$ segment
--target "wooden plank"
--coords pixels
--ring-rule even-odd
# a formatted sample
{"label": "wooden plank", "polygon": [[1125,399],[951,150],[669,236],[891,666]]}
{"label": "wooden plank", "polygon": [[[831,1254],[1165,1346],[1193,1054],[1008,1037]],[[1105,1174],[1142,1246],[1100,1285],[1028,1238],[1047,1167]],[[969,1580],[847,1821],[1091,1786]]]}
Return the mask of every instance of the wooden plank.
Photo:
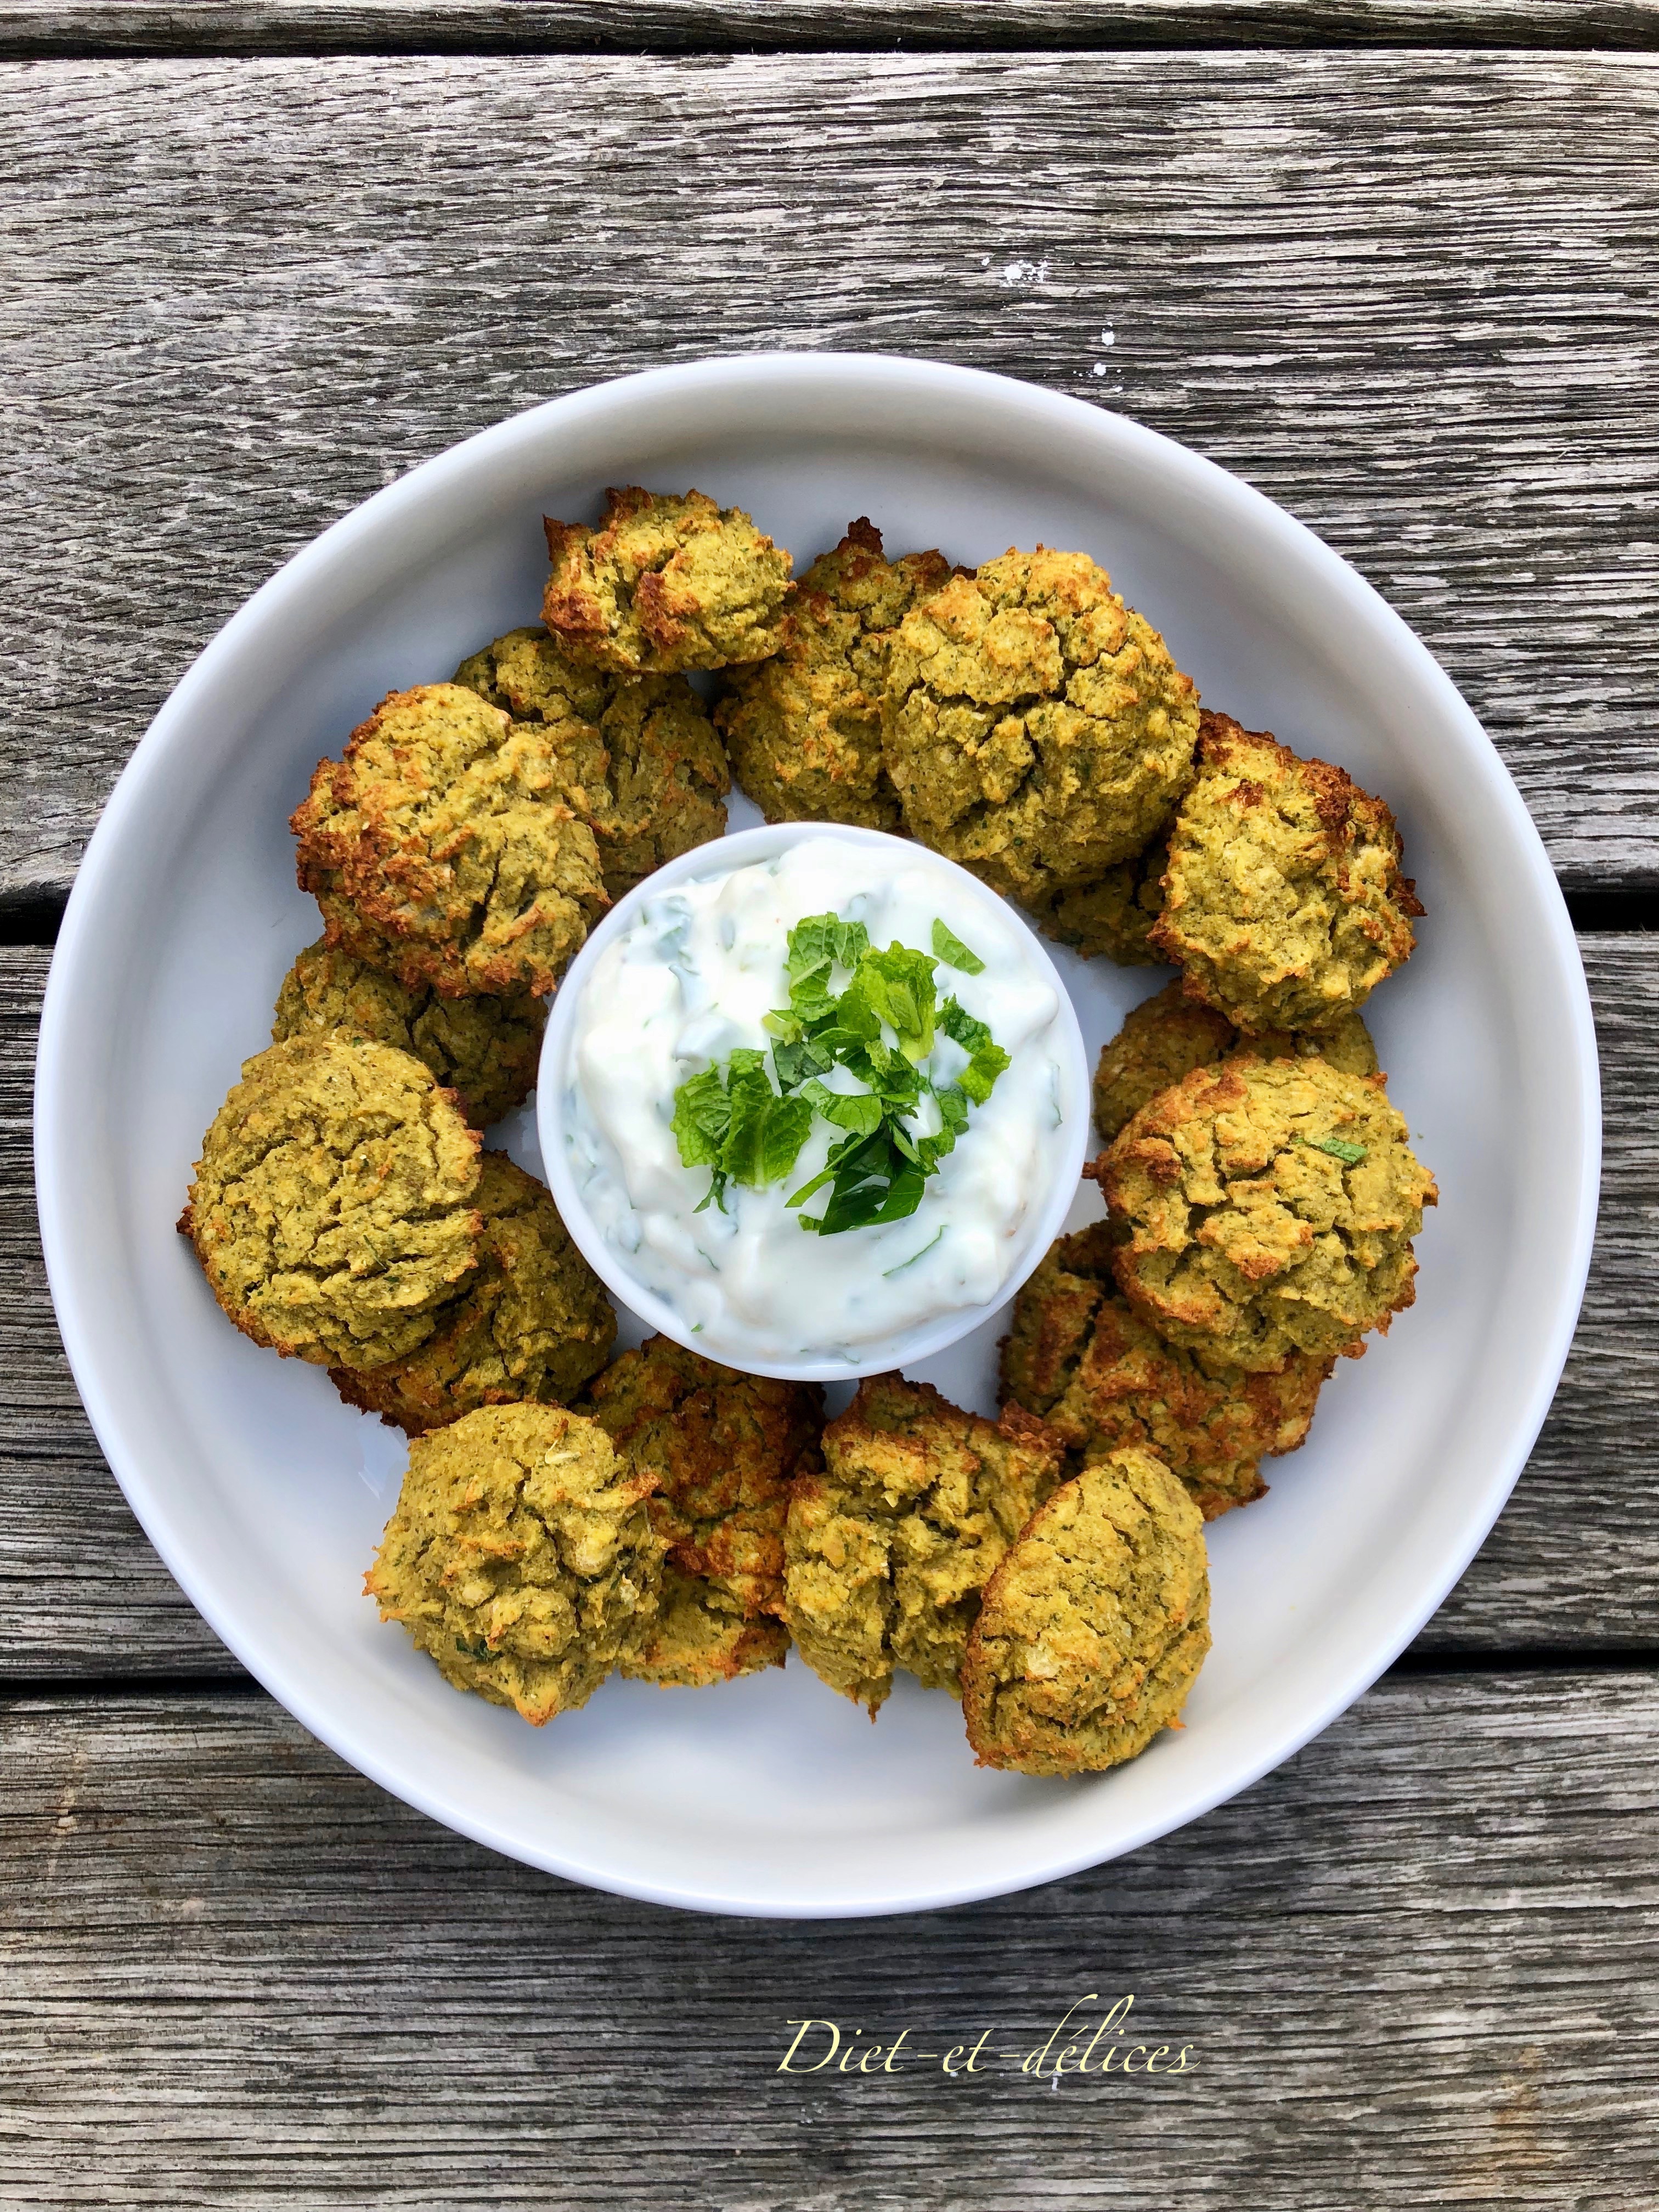
{"label": "wooden plank", "polygon": [[1218,45],[1364,44],[1641,49],[1659,44],[1659,10],[1651,0],[6,0],[0,6],[0,58],[132,54],[457,52],[692,52],[741,50],[1034,50]]}
{"label": "wooden plank", "polygon": [[[1607,1127],[1602,1216],[1584,1316],[1554,1407],[1516,1493],[1481,1553],[1415,1649],[1421,1654],[1464,1657],[1533,1649],[1566,1655],[1652,1651],[1659,1642],[1659,1291],[1650,1256],[1659,1198],[1659,935],[1581,939],[1600,1026]],[[0,950],[0,1367],[10,1379],[0,1429],[0,1683],[235,1673],[235,1665],[171,1581],[128,1512],[82,1414],[53,1324],[38,1248],[27,1147],[28,1088],[34,1023],[48,956],[34,949]]]}
{"label": "wooden plank", "polygon": [[[1178,2202],[1206,2212],[1349,2212],[1425,2204],[1650,2208],[1659,2051],[1653,1826],[1659,1759],[1659,1675],[1571,1674],[1389,1680],[1292,1762],[1231,1805],[1130,1858],[1035,1893],[939,1915],[816,1926],[696,1919],[580,1891],[463,1843],[377,1792],[262,1698],[224,1694],[0,1705],[0,1784],[9,1851],[0,1906],[0,2199],[40,2212],[83,2206],[375,2205],[739,2212],[1081,2212]],[[1132,2041],[1190,2054],[1181,2077],[1021,2074],[1069,2005],[1093,1992],[1083,2018],[1132,1993]],[[810,2015],[884,2047],[909,2029],[891,2074],[778,2074],[798,2021]],[[945,2075],[941,2057],[988,2031],[975,2075]]]}
{"label": "wooden plank", "polygon": [[61,891],[112,777],[173,680],[246,594],[320,526],[410,465],[511,410],[607,375],[712,352],[794,346],[902,350],[1009,372],[1124,410],[1243,471],[1352,558],[1420,630],[1495,733],[1571,886],[1658,885],[1659,538],[1650,410],[1659,72],[1645,57],[1191,52],[1065,57],[366,59],[44,64],[0,71],[7,183],[1,325],[12,366],[1,446],[14,486],[0,574],[8,674],[0,766],[16,799],[0,830],[0,896]]}

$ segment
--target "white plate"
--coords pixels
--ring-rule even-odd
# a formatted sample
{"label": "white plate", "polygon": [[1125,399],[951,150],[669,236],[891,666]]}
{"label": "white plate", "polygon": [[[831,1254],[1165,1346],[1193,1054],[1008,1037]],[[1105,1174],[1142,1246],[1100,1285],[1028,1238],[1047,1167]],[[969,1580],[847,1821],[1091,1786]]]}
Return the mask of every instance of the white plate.
{"label": "white plate", "polygon": [[[666,369],[576,394],[502,424],[422,467],[326,532],[252,599],[190,670],[133,757],[91,842],[61,933],[45,1006],[37,1090],[38,1184],[47,1265],[67,1350],[94,1428],[133,1508],[176,1577],[235,1654],[313,1732],[398,1796],[495,1848],[582,1881],[683,1906],[763,1915],[859,1915],[947,1904],[1035,1884],[1138,1846],[1243,1789],[1339,1715],[1417,1632],[1488,1531],[1525,1459],[1566,1356],[1590,1249],[1600,1153],[1596,1060],[1586,990],[1565,912],[1536,833],[1489,741],[1422,645],[1344,562],[1256,492],[1181,447],[1087,404],[970,371],[874,356],[771,356]],[[1211,1529],[1214,1649],[1176,1732],[1115,1773],[1057,1784],[975,1771],[952,1702],[903,1681],[875,1728],[800,1667],[700,1693],[611,1682],[584,1711],[542,1731],[451,1690],[361,1594],[361,1577],[395,1494],[402,1440],[340,1405],[320,1371],[264,1354],[223,1322],[174,1223],[204,1130],[246,1056],[264,1042],[277,982],[318,920],[295,887],[286,820],[313,767],[389,688],[447,676],[465,651],[536,614],[544,565],[540,516],[592,516],[606,483],[696,487],[746,508],[804,563],[866,513],[896,550],[935,544],[966,563],[1037,541],[1088,550],[1159,629],[1210,704],[1342,764],[1395,807],[1428,911],[1416,957],[1367,1008],[1395,1097],[1443,1195],[1421,1239],[1419,1303],[1327,1389],[1309,1445],[1268,1468],[1273,1494]],[[1091,1050],[1160,975],[1067,963]],[[991,1408],[995,1322],[927,1368],[947,1393]]]}

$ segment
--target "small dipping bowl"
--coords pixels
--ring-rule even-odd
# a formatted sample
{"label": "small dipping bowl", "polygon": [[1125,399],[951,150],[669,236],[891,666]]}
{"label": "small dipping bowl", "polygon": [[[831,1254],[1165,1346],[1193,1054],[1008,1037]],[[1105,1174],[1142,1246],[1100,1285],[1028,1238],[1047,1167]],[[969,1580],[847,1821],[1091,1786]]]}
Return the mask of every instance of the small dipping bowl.
{"label": "small dipping bowl", "polygon": [[[837,824],[804,821],[731,833],[667,863],[617,902],[591,933],[553,997],[539,1066],[536,1117],[544,1164],[555,1200],[574,1242],[614,1297],[657,1333],[746,1373],[794,1380],[848,1381],[919,1362],[956,1343],[1008,1304],[1056,1237],[1078,1191],[1089,1134],[1091,1075],[1082,1036],[1066,988],[1038,939],[1014,909],[968,872],[923,846],[877,831]],[[1014,1260],[994,1298],[986,1304],[953,1307],[857,1350],[857,1357],[806,1352],[782,1359],[746,1344],[738,1326],[698,1329],[632,1271],[629,1259],[604,1236],[588,1210],[573,1167],[571,1125],[577,1023],[583,996],[608,948],[634,927],[646,904],[676,886],[768,862],[806,840],[829,840],[889,855],[894,870],[921,866],[949,879],[958,896],[1015,930],[1025,944],[1033,975],[1054,991],[1058,1010],[1043,1042],[1058,1066],[1062,1141],[1051,1146],[1015,1240]]]}

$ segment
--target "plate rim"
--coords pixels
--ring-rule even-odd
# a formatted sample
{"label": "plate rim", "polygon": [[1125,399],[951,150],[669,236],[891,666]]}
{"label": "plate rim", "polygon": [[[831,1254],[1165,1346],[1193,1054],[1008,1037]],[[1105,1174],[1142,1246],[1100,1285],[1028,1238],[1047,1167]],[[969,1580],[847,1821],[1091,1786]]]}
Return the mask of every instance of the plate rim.
{"label": "plate rim", "polygon": [[[1538,831],[1500,755],[1444,670],[1382,595],[1316,533],[1243,478],[1171,438],[1085,399],[990,372],[899,355],[780,352],[709,356],[587,386],[505,418],[434,455],[351,508],[302,546],[233,613],[180,678],[123,768],[89,839],[66,905],[44,994],[34,1085],[34,1183],[48,1285],[72,1376],[98,1443],[147,1537],[193,1605],[262,1686],[319,1740],[400,1801],[501,1854],[596,1888],[680,1909],[781,1919],[869,1917],[939,1908],[1030,1888],[1120,1856],[1202,1816],[1291,1758],[1364,1694],[1433,1614],[1485,1540],[1520,1475],[1554,1395],[1576,1330],[1594,1246],[1602,1132],[1599,1065],[1589,989],[1565,899]],[[98,895],[143,793],[172,763],[197,694],[287,593],[303,589],[313,568],[348,551],[356,538],[479,462],[629,395],[694,394],[736,374],[770,383],[908,381],[985,393],[1050,424],[1057,434],[1101,437],[1211,497],[1220,496],[1286,548],[1322,566],[1364,605],[1474,747],[1536,895],[1537,915],[1559,960],[1571,1033],[1582,1141],[1571,1192],[1571,1259],[1557,1287],[1545,1352],[1509,1422],[1508,1442],[1420,1598],[1328,1683],[1323,1696],[1212,1782],[1129,1827],[1102,1850],[1087,1844],[974,1880],[907,1882],[855,1900],[814,1895],[761,1903],[706,1881],[693,1888],[621,1874],[555,1847],[532,1851],[433,1784],[381,1761],[372,1739],[283,1679],[283,1668],[204,1583],[159,1488],[127,1443],[118,1407],[103,1387],[97,1348],[82,1319],[76,1274],[71,1177],[63,1156],[70,1102],[66,1070],[79,977],[97,952]]]}

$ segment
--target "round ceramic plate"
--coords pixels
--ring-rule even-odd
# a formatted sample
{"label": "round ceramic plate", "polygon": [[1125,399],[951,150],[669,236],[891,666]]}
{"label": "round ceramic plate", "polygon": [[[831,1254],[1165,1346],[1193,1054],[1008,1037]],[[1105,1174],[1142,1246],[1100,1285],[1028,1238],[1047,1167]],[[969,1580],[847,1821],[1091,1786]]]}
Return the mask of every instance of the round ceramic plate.
{"label": "round ceramic plate", "polygon": [[[420,468],[327,531],[252,599],[191,669],[137,750],[90,844],[60,935],[44,1013],[38,1088],[38,1178],[46,1255],[66,1347],[97,1435],[138,1517],[182,1586],[246,1667],[313,1731],[391,1791],[495,1848],[577,1880],[678,1905],[759,1915],[857,1915],[948,1904],[1039,1882],[1137,1847],[1248,1785],[1339,1715],[1416,1632],[1483,1539],[1524,1462],[1566,1355],[1590,1249],[1598,1169],[1597,1068],[1586,991],[1565,910],[1535,831],[1488,740],[1420,643],[1344,562],[1267,500],[1193,453],[1087,404],[972,372],[879,356],[771,356],[666,369],[570,396],[501,425]],[[875,1727],[799,1666],[701,1692],[609,1682],[583,1711],[542,1731],[450,1688],[362,1594],[362,1577],[398,1490],[402,1438],[340,1405],[322,1372],[258,1352],[222,1318],[175,1222],[204,1131],[246,1056],[264,1044],[278,981],[319,921],[295,886],[287,819],[311,772],[388,689],[443,678],[479,642],[536,617],[545,564],[540,517],[592,518],[608,483],[699,489],[745,508],[804,564],[867,514],[895,551],[935,545],[966,564],[1036,541],[1091,553],[1165,636],[1209,704],[1344,766],[1395,808],[1428,912],[1414,959],[1367,1006],[1392,1091],[1443,1194],[1420,1240],[1418,1304],[1328,1386],[1308,1445],[1268,1468],[1271,1495],[1210,1528],[1214,1647],[1177,1731],[1117,1771],[1059,1783],[975,1770],[952,1701],[903,1680]],[[1091,1052],[1163,975],[1060,956]],[[919,1370],[957,1401],[993,1411],[996,1321]],[[514,1147],[533,1165],[532,1117],[518,1116]]]}

